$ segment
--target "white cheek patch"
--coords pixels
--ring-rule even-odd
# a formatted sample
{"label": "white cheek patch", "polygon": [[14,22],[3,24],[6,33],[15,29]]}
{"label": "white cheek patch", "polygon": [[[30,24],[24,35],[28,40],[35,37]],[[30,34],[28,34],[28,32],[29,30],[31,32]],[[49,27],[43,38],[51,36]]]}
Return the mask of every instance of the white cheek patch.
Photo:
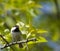
{"label": "white cheek patch", "polygon": [[11,30],[11,32],[17,28],[15,27],[14,26]]}

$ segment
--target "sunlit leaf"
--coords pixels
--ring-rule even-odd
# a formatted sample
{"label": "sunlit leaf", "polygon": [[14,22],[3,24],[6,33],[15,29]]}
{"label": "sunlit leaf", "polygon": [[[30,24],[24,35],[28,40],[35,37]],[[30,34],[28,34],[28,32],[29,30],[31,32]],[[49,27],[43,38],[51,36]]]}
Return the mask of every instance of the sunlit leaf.
{"label": "sunlit leaf", "polygon": [[59,38],[58,32],[55,32],[54,36],[52,38],[53,41],[57,41]]}
{"label": "sunlit leaf", "polygon": [[35,42],[28,42],[28,44],[35,44],[37,42],[33,41]]}
{"label": "sunlit leaf", "polygon": [[45,42],[48,42],[45,38],[40,36],[40,37],[36,39],[38,40],[37,43]]}
{"label": "sunlit leaf", "polygon": [[27,38],[31,36],[31,34],[30,32],[27,36]]}
{"label": "sunlit leaf", "polygon": [[48,33],[48,31],[46,30],[39,29],[38,31],[37,29],[37,33]]}

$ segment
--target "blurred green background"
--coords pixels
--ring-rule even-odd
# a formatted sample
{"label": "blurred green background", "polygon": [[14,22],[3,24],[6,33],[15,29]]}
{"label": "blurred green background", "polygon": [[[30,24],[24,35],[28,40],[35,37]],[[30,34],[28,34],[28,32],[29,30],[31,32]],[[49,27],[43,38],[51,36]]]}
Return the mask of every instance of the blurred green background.
{"label": "blurred green background", "polygon": [[[0,35],[4,35],[2,36],[9,42],[11,42],[12,41],[11,36],[10,30],[12,26],[17,25],[15,24],[19,25],[21,31],[23,35],[24,39],[31,38],[35,38],[39,41],[34,42],[30,42],[26,43],[29,45],[25,45],[27,44],[25,43],[23,48],[21,49],[20,47],[19,49],[17,45],[13,47],[12,45],[12,48],[8,47],[4,49],[0,49],[0,51],[60,51],[60,0],[0,0]],[[0,36],[0,47],[2,47],[5,43]]]}

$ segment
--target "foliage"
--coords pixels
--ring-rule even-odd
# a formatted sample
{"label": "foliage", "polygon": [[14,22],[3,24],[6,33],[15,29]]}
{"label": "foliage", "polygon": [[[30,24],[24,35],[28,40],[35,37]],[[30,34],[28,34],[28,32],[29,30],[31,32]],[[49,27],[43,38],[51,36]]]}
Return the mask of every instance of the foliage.
{"label": "foliage", "polygon": [[[25,39],[30,38],[35,38],[39,41],[34,42],[30,42],[26,43],[29,45],[25,45],[27,44],[25,43],[23,48],[21,49],[22,48],[18,48],[17,44],[16,46],[12,46],[13,49],[12,49],[9,47],[5,49],[1,50],[2,51],[9,51],[7,50],[14,51],[53,51],[57,48],[56,47],[58,47],[58,44],[60,44],[59,41],[60,42],[59,40],[60,38],[59,39],[60,35],[59,37],[60,31],[60,24],[59,23],[60,19],[57,19],[57,15],[56,17],[57,13],[56,7],[54,1],[55,0],[48,0],[50,1],[44,0],[0,0],[0,34],[2,34],[8,42],[9,42],[13,41],[11,39],[11,35],[10,31],[11,27],[17,24],[17,26],[18,24],[23,35],[24,40]],[[1,46],[6,43],[0,38],[0,45],[1,43],[0,47]],[[57,46],[55,47],[54,47],[55,44]],[[53,46],[50,46],[52,45],[53,43]],[[57,42],[58,42],[57,44],[56,42]]]}

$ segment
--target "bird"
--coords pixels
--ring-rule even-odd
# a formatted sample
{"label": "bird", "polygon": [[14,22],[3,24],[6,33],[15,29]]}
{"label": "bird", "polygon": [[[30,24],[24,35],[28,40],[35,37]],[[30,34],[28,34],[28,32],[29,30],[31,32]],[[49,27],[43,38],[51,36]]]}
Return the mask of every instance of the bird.
{"label": "bird", "polygon": [[[19,31],[19,27],[20,26],[16,25],[11,28],[11,29],[12,41],[15,42],[23,40],[22,39],[22,34],[20,30]],[[23,48],[23,44],[21,42],[19,45],[19,48]]]}

